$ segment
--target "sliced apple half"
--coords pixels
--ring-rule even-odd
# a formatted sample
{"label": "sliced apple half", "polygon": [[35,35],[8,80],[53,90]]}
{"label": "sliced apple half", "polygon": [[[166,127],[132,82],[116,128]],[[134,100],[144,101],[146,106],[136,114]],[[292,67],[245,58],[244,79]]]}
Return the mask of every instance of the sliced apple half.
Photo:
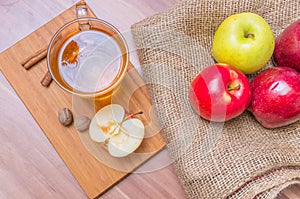
{"label": "sliced apple half", "polygon": [[117,157],[123,157],[128,155],[133,152],[138,148],[142,141],[144,137],[144,126],[140,119],[130,117],[133,115],[125,116],[125,111],[123,107],[117,104],[111,104],[104,107],[97,112],[93,118],[90,124],[89,131],[90,137],[94,142],[104,143],[107,147],[108,151],[112,156]]}

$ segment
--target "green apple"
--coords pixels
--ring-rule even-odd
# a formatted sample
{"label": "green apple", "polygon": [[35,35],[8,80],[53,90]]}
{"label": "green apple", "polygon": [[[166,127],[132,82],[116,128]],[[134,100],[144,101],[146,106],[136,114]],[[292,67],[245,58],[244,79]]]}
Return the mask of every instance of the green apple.
{"label": "green apple", "polygon": [[222,22],[215,33],[213,41],[212,50],[213,56],[216,61],[220,63],[225,63],[233,66],[237,68],[246,74],[250,74],[255,72],[264,67],[271,57],[273,53],[275,44],[274,40],[274,36],[270,26],[262,17],[256,14],[249,12],[242,12],[244,13],[235,14],[228,17]]}

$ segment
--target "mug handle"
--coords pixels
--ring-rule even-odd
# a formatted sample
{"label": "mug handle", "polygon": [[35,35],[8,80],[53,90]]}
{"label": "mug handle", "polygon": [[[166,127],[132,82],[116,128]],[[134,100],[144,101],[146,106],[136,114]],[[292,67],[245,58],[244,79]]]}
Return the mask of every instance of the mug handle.
{"label": "mug handle", "polygon": [[80,19],[88,17],[88,11],[86,3],[84,0],[81,1],[76,4],[76,11],[77,19],[79,19],[79,29],[82,30],[89,30],[91,26],[88,21],[89,20],[80,20]]}

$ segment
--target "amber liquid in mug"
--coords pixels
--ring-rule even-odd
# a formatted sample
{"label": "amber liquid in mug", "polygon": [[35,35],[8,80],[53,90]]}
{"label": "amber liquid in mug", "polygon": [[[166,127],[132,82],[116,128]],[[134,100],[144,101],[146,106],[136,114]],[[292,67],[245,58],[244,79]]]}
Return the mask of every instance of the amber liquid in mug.
{"label": "amber liquid in mug", "polygon": [[63,81],[70,87],[81,92],[88,93],[92,93],[105,90],[111,86],[117,81],[122,68],[124,64],[122,57],[122,52],[116,40],[106,33],[95,30],[88,30],[74,34],[67,38],[60,48],[57,60],[59,74]]}

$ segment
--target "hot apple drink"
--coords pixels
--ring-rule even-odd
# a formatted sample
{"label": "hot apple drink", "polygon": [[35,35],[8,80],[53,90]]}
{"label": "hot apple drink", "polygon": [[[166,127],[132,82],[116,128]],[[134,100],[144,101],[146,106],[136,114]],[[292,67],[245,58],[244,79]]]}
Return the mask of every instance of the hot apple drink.
{"label": "hot apple drink", "polygon": [[121,71],[125,64],[123,60],[123,53],[116,39],[105,32],[91,29],[86,31],[72,33],[65,40],[59,48],[57,59],[57,67],[52,67],[58,69],[53,71],[55,76],[59,76],[64,84],[73,90],[79,91],[83,93],[95,93],[106,89],[113,85],[119,78]]}

